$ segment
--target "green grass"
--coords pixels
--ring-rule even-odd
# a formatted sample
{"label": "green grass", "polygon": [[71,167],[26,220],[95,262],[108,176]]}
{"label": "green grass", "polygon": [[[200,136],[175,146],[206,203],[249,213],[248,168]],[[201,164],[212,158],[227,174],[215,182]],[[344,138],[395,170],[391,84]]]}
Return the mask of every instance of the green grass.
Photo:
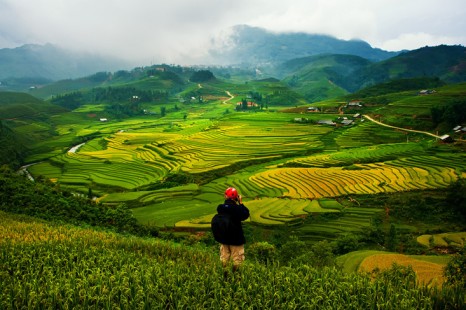
{"label": "green grass", "polygon": [[[408,309],[431,309],[435,302],[450,302],[452,290],[444,291],[445,296],[436,296],[431,288],[422,288],[394,273],[394,281],[382,278],[372,279],[366,275],[354,273],[345,273],[332,268],[317,269],[304,265],[293,268],[271,264],[266,266],[249,260],[244,263],[239,272],[225,280],[222,267],[218,258],[218,248],[195,246],[190,247],[157,239],[140,238],[69,226],[61,226],[17,216],[13,217],[0,212],[0,258],[2,262],[0,305],[1,309],[32,308],[112,308],[117,307],[162,309],[201,308],[224,309],[236,309],[240,303],[242,308],[294,308],[298,305],[311,309],[326,309],[343,308],[366,309],[374,306],[394,308],[401,303]],[[458,301],[464,300],[464,294],[457,294]]]}

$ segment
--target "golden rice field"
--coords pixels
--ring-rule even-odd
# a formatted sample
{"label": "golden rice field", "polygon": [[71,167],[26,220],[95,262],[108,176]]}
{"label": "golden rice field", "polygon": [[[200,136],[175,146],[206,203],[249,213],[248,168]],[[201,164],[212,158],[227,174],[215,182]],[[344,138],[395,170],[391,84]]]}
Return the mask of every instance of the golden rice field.
{"label": "golden rice field", "polygon": [[391,268],[393,264],[404,266],[411,266],[416,273],[417,279],[420,283],[437,286],[441,286],[444,282],[443,269],[447,264],[437,263],[422,260],[415,257],[399,254],[375,254],[367,257],[362,261],[359,267],[359,271],[366,272],[372,272],[375,270],[385,270]]}
{"label": "golden rice field", "polygon": [[455,181],[460,177],[466,177],[466,173],[462,172],[459,176],[455,168],[443,167],[436,169],[428,169],[421,167],[399,167],[384,163],[360,165],[361,170],[346,170],[342,167],[320,168],[275,168],[251,176],[250,181],[261,188],[276,187],[284,190],[284,196],[295,198],[310,198],[333,197],[350,194],[374,194],[382,192],[392,192],[443,187]]}

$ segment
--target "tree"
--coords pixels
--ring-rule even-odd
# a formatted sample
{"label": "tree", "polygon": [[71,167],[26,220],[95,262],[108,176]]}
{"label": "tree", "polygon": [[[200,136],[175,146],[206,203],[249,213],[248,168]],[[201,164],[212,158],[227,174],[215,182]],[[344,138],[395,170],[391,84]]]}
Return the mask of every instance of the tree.
{"label": "tree", "polygon": [[458,286],[466,290],[466,247],[464,247],[460,253],[454,255],[452,259],[448,263],[444,270],[445,279],[448,284]]}
{"label": "tree", "polygon": [[161,115],[163,118],[166,114],[166,107],[162,107],[160,108],[161,112]]}
{"label": "tree", "polygon": [[192,82],[199,83],[208,81],[214,79],[215,77],[212,72],[211,72],[208,70],[199,70],[192,75],[189,80]]}
{"label": "tree", "polygon": [[457,211],[463,218],[466,218],[466,179],[459,179],[455,182],[450,184],[447,188],[447,193],[446,202],[452,209]]}
{"label": "tree", "polygon": [[241,104],[242,110],[247,110],[248,106],[248,103],[246,99],[243,99]]}
{"label": "tree", "polygon": [[388,250],[391,251],[395,251],[398,243],[398,238],[396,228],[394,224],[391,224],[388,236],[386,245]]}
{"label": "tree", "polygon": [[346,254],[346,253],[357,250],[360,246],[359,239],[356,235],[348,233],[338,238],[335,242],[335,244],[334,253],[338,255]]}
{"label": "tree", "polygon": [[335,261],[335,257],[333,251],[333,246],[326,240],[315,243],[311,249],[310,261],[311,265],[318,267],[330,266],[334,266],[336,262]]}
{"label": "tree", "polygon": [[306,244],[304,241],[300,241],[296,236],[292,236],[289,241],[284,244],[283,245],[280,249],[279,254],[280,260],[283,262],[287,262],[306,253],[308,249],[307,250]]}

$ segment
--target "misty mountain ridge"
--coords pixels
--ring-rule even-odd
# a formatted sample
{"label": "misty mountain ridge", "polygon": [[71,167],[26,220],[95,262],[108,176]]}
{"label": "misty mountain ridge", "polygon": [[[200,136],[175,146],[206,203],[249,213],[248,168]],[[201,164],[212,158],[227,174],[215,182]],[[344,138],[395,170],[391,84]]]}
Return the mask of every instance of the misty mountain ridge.
{"label": "misty mountain ridge", "polygon": [[[232,65],[245,64],[254,66],[267,64],[276,65],[292,59],[321,54],[347,54],[359,56],[374,61],[380,61],[394,56],[399,53],[385,51],[371,47],[368,43],[360,40],[345,41],[326,35],[299,33],[274,33],[262,28],[239,25],[231,28],[220,37],[212,39],[213,46],[209,51],[210,59],[199,59],[199,65],[211,62],[220,65]],[[40,45],[28,44],[20,47],[0,49],[0,81],[5,83],[7,79],[34,79],[40,81],[54,81],[81,77],[102,71],[113,71],[130,68],[129,62],[103,55],[75,52],[50,44]],[[28,80],[24,82],[32,84]]]}
{"label": "misty mountain ridge", "polygon": [[51,44],[40,45],[32,44],[28,44],[15,48],[6,48],[0,49],[0,78],[3,83],[8,79],[25,79],[43,81],[54,81],[80,77],[92,74],[101,71],[112,71],[129,67],[127,62],[107,56],[67,50]]}
{"label": "misty mountain ridge", "polygon": [[238,25],[230,28],[230,33],[214,42],[215,49],[210,50],[210,54],[217,62],[225,64],[256,64],[260,65],[269,64],[273,65],[297,58],[322,54],[346,54],[359,56],[374,61],[381,61],[397,55],[400,52],[390,52],[371,47],[367,42],[360,40],[342,40],[328,35],[316,34],[312,34],[301,32],[275,33],[262,28],[243,25]]}
{"label": "misty mountain ridge", "polygon": [[[199,66],[205,68],[210,68],[218,76],[227,78],[232,77],[238,80],[276,78],[311,102],[343,95],[390,80],[423,77],[437,77],[448,83],[466,82],[466,52],[464,46],[448,46],[426,47],[411,51],[389,52],[372,48],[367,42],[356,40],[346,41],[323,35],[300,33],[274,33],[261,28],[242,25],[230,28],[229,33],[221,36],[218,42],[212,42],[216,49],[209,50],[212,57],[222,66]],[[165,65],[164,73],[157,71],[148,75],[135,69],[130,72],[121,69],[129,68],[127,64],[107,57],[72,52],[47,44],[43,46],[37,45],[27,45],[13,49],[0,49],[0,90],[4,89],[24,91],[32,85],[41,86],[33,91],[35,95],[45,99],[56,93],[73,91],[85,87],[103,87],[117,84],[140,83],[140,79],[151,76],[150,82],[146,81],[144,87],[161,90],[167,82],[178,84],[187,78],[179,76],[183,69]],[[15,87],[7,84],[12,77],[22,81]],[[116,74],[103,74],[112,71]]]}

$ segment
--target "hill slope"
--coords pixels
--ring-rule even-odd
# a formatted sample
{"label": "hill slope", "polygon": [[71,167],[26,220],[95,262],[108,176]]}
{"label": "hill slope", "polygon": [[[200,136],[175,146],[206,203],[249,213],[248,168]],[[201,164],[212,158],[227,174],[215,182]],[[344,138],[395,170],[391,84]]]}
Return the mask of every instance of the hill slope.
{"label": "hill slope", "polygon": [[233,309],[237,307],[268,309],[304,307],[311,309],[331,309],[340,308],[365,309],[374,307],[395,308],[401,303],[408,309],[430,309],[445,302],[434,295],[432,289],[417,287],[412,273],[398,269],[372,279],[367,275],[352,273],[348,274],[329,268],[317,269],[304,265],[293,268],[272,265],[268,266],[247,262],[237,274],[231,274],[225,278],[215,249],[185,246],[159,240],[136,238],[82,228],[58,226],[24,217],[12,216],[0,211],[0,258],[2,262],[0,276],[2,287],[0,291],[0,307],[4,309],[49,307],[54,308],[112,308],[117,307],[161,309]]}
{"label": "hill slope", "polygon": [[466,81],[466,47],[460,46],[450,46],[442,45],[434,47],[426,47],[403,53],[387,60],[372,64],[365,68],[361,69],[352,76],[351,84],[348,86],[348,90],[352,91],[393,79],[421,77],[437,77],[449,83],[457,83]]}
{"label": "hill slope", "polygon": [[0,163],[17,165],[22,163],[23,157],[29,146],[39,140],[50,138],[54,133],[50,121],[50,117],[55,114],[67,112],[67,110],[58,106],[43,101],[25,93],[7,92],[0,92],[0,142],[3,146],[0,150]]}
{"label": "hill slope", "polygon": [[323,100],[349,93],[356,92],[362,89],[373,86],[371,92],[388,86],[379,84],[384,83],[392,83],[391,87],[397,84],[399,89],[411,88],[415,85],[401,85],[412,82],[413,78],[436,81],[435,83],[427,83],[425,87],[437,87],[444,83],[456,83],[466,81],[466,48],[461,46],[443,46],[427,47],[404,53],[389,59],[378,62],[373,62],[357,56],[347,55],[320,55],[290,60],[277,67],[276,76],[285,76],[284,81],[293,89],[311,101]]}
{"label": "hill slope", "polygon": [[370,65],[371,61],[358,56],[334,54],[329,55],[325,54],[290,60],[277,67],[277,71],[279,75],[289,75],[282,80],[291,88],[302,95],[308,100],[313,102],[343,95],[348,93],[346,87],[348,84],[348,78],[354,72]]}

